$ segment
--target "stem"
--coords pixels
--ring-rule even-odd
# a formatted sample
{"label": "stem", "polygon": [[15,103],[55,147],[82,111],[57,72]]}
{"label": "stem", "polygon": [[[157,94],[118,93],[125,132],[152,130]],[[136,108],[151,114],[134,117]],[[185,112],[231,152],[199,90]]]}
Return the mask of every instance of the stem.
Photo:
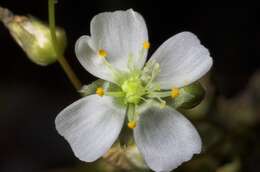
{"label": "stem", "polygon": [[81,83],[74,72],[71,67],[67,61],[64,56],[60,56],[62,57],[58,58],[58,61],[60,65],[63,69],[70,81],[76,90],[79,90],[80,89],[82,85]]}
{"label": "stem", "polygon": [[61,54],[58,47],[56,34],[55,19],[55,8],[54,4],[55,6],[54,2],[55,4],[54,0],[48,0],[48,8],[49,20],[49,24],[50,30],[52,41],[55,51],[58,57],[59,56],[60,58]]}
{"label": "stem", "polygon": [[55,18],[55,4],[54,0],[48,0],[48,7],[49,21],[49,25],[52,41],[53,46],[55,51],[58,58],[58,61],[60,65],[66,74],[72,84],[75,88],[77,90],[79,90],[81,87],[81,83],[74,72],[69,64],[65,58],[60,51],[60,50],[58,47],[57,39],[56,35]]}

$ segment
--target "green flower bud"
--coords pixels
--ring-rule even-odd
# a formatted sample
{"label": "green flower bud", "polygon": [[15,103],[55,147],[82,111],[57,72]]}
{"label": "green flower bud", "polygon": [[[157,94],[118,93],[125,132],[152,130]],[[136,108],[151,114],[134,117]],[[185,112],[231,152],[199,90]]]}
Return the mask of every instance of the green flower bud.
{"label": "green flower bud", "polygon": [[[16,41],[25,52],[31,61],[39,65],[44,66],[54,63],[58,58],[54,49],[50,32],[48,25],[45,24],[39,20],[31,16],[20,16],[14,15],[8,10],[0,7],[0,19],[8,29],[10,33]],[[56,31],[58,46],[60,52],[63,53],[66,47],[66,43],[67,43],[65,31],[61,28],[57,28]]]}
{"label": "green flower bud", "polygon": [[186,109],[190,109],[198,105],[203,99],[205,95],[205,91],[201,84],[198,82],[193,83],[193,84],[180,88],[179,93],[179,95],[173,99],[171,98],[167,98],[166,100],[168,105],[169,105],[175,108]]}

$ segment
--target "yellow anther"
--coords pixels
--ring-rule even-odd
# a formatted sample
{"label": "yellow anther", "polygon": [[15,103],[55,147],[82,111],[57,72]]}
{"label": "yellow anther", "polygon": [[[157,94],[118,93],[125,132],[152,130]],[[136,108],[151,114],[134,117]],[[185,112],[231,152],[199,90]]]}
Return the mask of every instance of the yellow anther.
{"label": "yellow anther", "polygon": [[136,126],[136,121],[130,121],[129,123],[128,121],[128,126],[130,129],[134,129]]}
{"label": "yellow anther", "polygon": [[98,87],[96,90],[96,94],[100,96],[103,96],[105,92],[103,88],[102,87]]}
{"label": "yellow anther", "polygon": [[179,96],[180,92],[179,89],[174,87],[173,89],[172,87],[171,93],[171,97],[174,98],[178,96]]}
{"label": "yellow anther", "polygon": [[143,48],[145,49],[149,49],[150,47],[150,43],[147,41],[146,40],[143,44]]}
{"label": "yellow anther", "polygon": [[105,58],[107,56],[107,52],[103,49],[100,49],[98,52],[99,56]]}

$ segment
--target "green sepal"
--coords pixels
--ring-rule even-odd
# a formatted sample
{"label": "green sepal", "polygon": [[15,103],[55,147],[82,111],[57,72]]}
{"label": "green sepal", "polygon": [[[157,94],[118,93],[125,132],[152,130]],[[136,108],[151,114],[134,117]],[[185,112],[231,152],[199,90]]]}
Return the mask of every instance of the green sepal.
{"label": "green sepal", "polygon": [[107,81],[100,79],[97,80],[92,82],[92,83],[87,85],[83,85],[81,89],[80,88],[79,92],[83,97],[88,96],[92,94],[96,94],[96,90],[98,87],[102,87],[105,91],[118,91],[119,89],[119,87],[117,85]]}
{"label": "green sepal", "polygon": [[105,87],[103,86],[107,84],[104,84],[107,82],[101,79],[99,79],[95,81],[90,84],[82,86],[82,87],[79,91],[80,94],[84,97],[92,94],[96,94],[96,89],[99,87]]}
{"label": "green sepal", "polygon": [[167,104],[176,109],[189,109],[193,108],[199,104],[203,99],[205,95],[205,91],[201,84],[198,82],[193,83],[193,84],[180,88],[180,95],[174,98],[169,97],[165,99],[167,103]]}

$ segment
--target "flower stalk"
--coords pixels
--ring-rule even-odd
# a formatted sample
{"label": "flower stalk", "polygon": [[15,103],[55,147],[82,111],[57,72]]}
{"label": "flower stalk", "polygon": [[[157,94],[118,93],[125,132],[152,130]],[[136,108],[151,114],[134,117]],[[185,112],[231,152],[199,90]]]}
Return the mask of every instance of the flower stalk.
{"label": "flower stalk", "polygon": [[82,85],[80,81],[71,67],[64,56],[62,54],[58,47],[57,39],[56,34],[55,17],[55,1],[53,0],[49,0],[48,3],[48,9],[49,21],[49,25],[52,41],[53,46],[57,56],[59,57],[57,60],[64,71],[72,84],[76,90],[78,90],[80,89]]}

